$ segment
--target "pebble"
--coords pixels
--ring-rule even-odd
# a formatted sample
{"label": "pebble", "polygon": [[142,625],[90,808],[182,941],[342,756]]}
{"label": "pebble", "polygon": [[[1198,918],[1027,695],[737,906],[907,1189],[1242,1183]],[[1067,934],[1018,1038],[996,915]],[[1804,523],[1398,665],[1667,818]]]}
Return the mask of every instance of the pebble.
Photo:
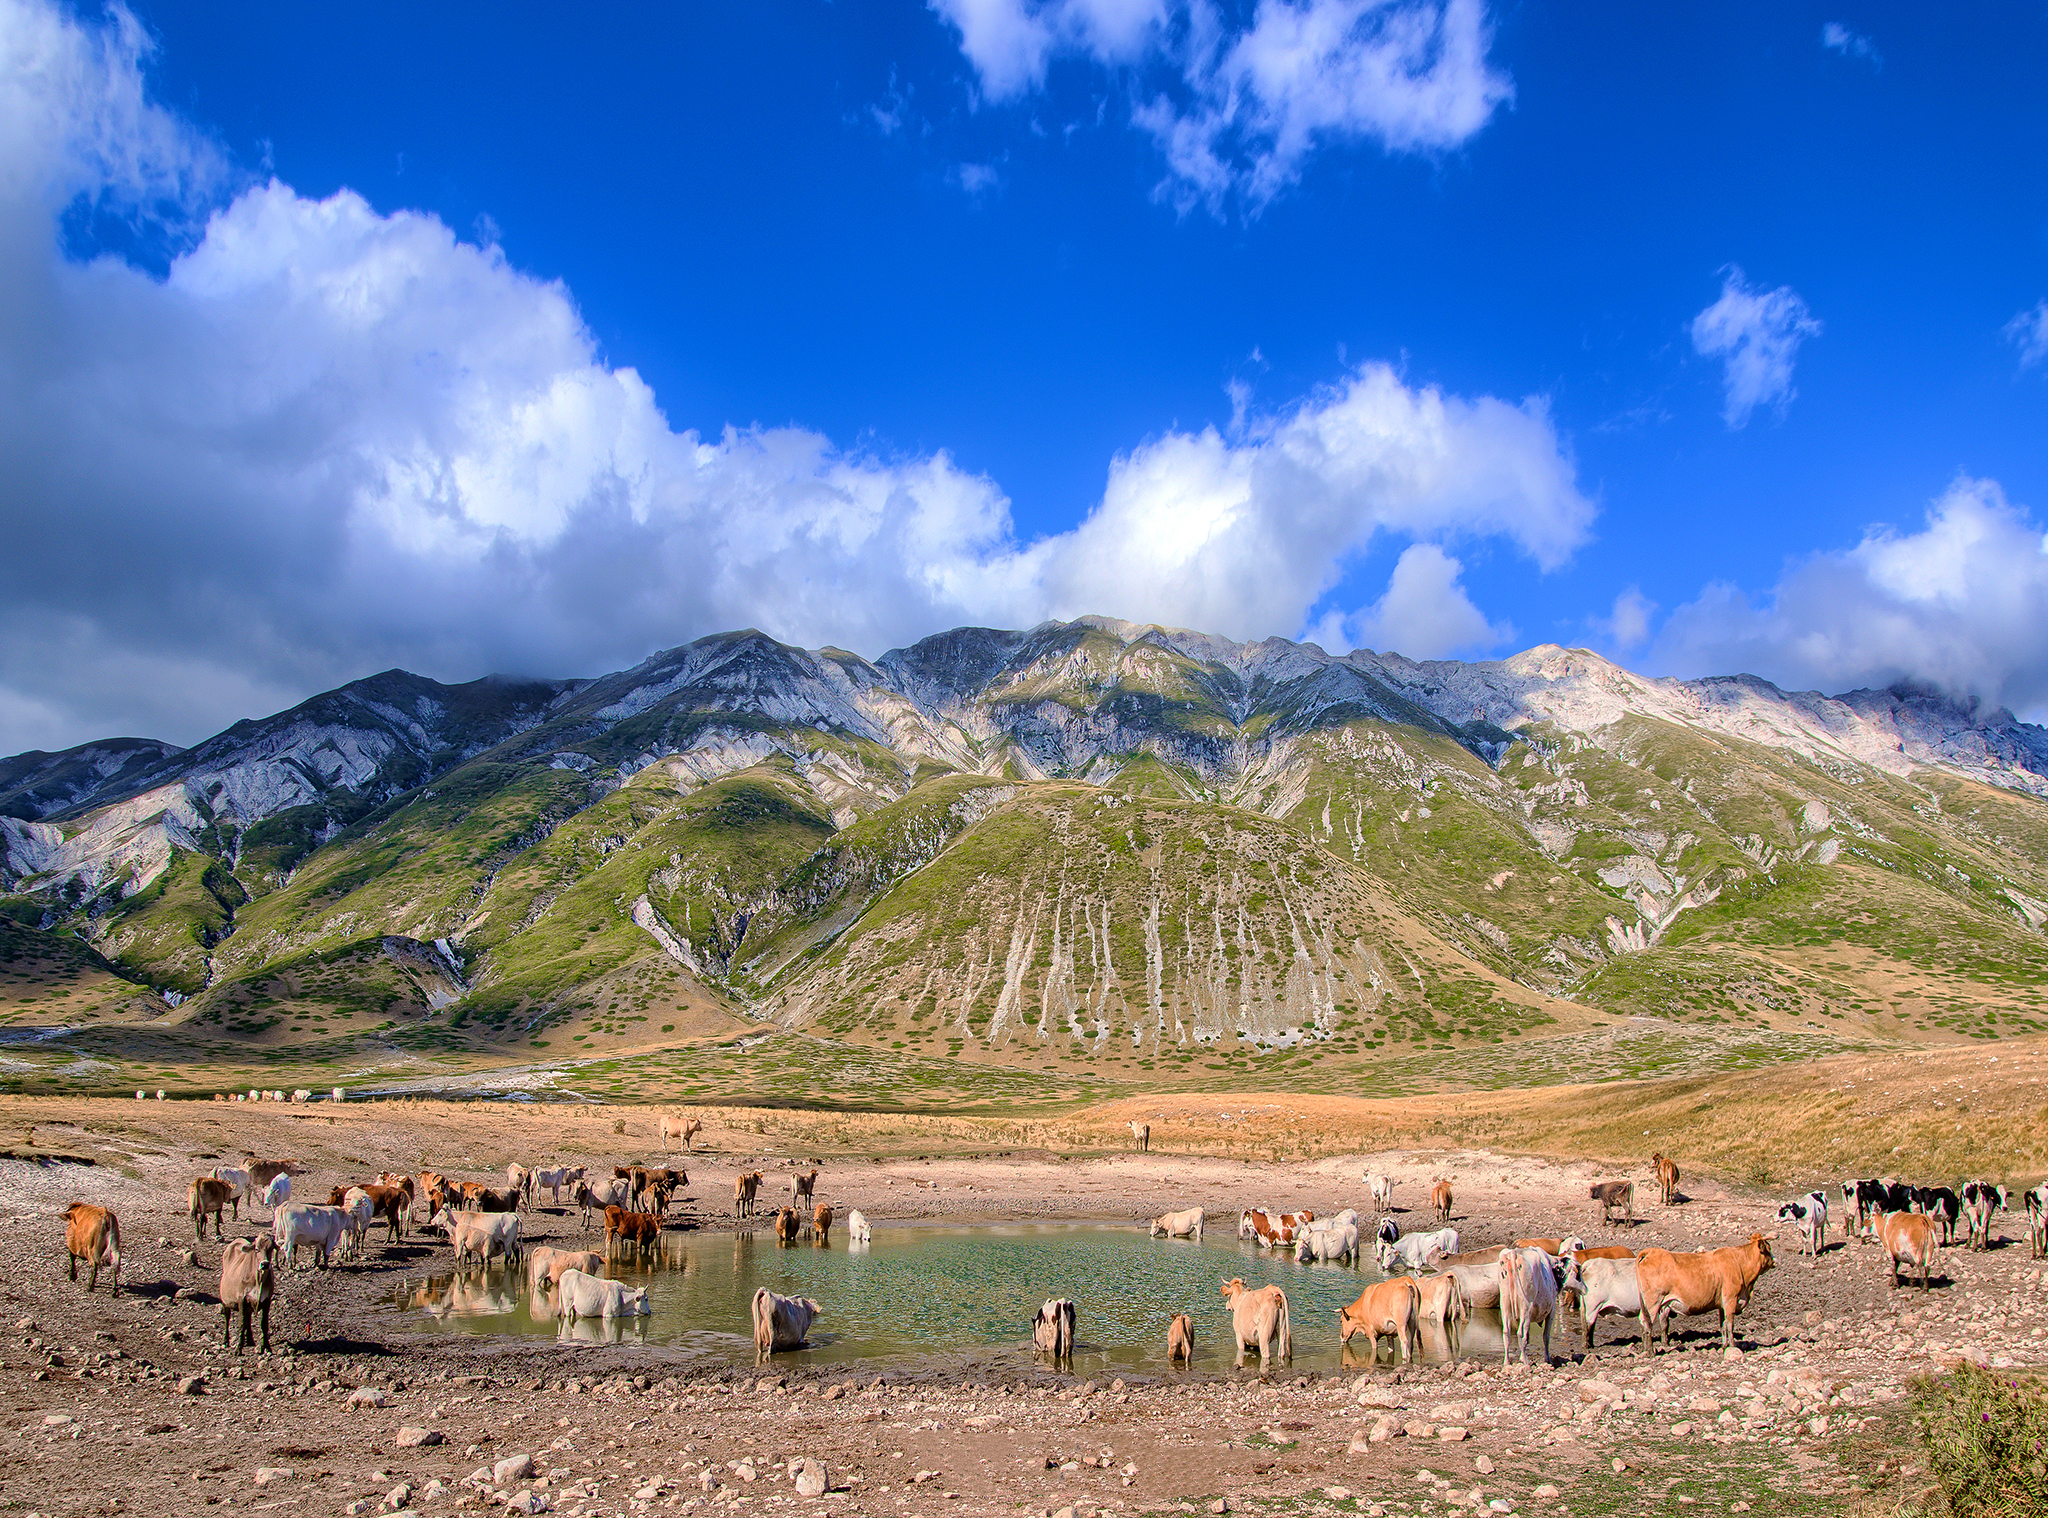
{"label": "pebble", "polygon": [[391,1510],[406,1507],[413,1491],[409,1483],[401,1482],[390,1490],[383,1499],[383,1505]]}
{"label": "pebble", "polygon": [[353,1407],[380,1408],[387,1404],[387,1395],[381,1388],[371,1387],[359,1387],[352,1391],[347,1400],[349,1405]]}
{"label": "pebble", "polygon": [[204,1395],[206,1388],[205,1377],[197,1375],[181,1377],[177,1384],[177,1390],[180,1395],[193,1396]]}
{"label": "pebble", "polygon": [[1560,1489],[1551,1483],[1543,1483],[1534,1489],[1534,1496],[1541,1499],[1554,1499],[1560,1495]]}
{"label": "pebble", "polygon": [[546,1495],[527,1489],[522,1489],[506,1500],[505,1506],[510,1510],[530,1514],[550,1512],[552,1504]]}
{"label": "pebble", "polygon": [[1227,1499],[1219,1498],[1210,1502],[1207,1506],[1207,1512],[1214,1514],[1223,1514],[1231,1511],[1231,1506]]}
{"label": "pebble", "polygon": [[396,1447],[401,1449],[440,1445],[445,1442],[445,1435],[439,1430],[418,1427],[400,1427],[394,1442]]}
{"label": "pebble", "polygon": [[1475,1461],[1475,1470],[1482,1475],[1492,1475],[1495,1470],[1495,1465],[1490,1458],[1481,1454]]}
{"label": "pebble", "polygon": [[253,1473],[253,1483],[260,1487],[272,1485],[291,1478],[294,1473],[291,1469],[279,1467],[259,1467]]}
{"label": "pebble", "polygon": [[1468,1436],[1468,1431],[1465,1427],[1449,1426],[1439,1426],[1436,1431],[1437,1437],[1441,1440],[1453,1442],[1464,1441]]}

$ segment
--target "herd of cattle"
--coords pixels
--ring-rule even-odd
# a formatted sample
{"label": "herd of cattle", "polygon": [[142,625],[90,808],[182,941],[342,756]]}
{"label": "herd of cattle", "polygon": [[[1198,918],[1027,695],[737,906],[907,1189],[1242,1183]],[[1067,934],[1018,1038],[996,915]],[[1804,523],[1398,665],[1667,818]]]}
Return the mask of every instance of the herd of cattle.
{"label": "herd of cattle", "polygon": [[[381,1220],[389,1242],[402,1243],[424,1204],[427,1228],[442,1231],[460,1267],[524,1266],[534,1307],[566,1321],[649,1314],[648,1293],[599,1274],[621,1252],[641,1260],[658,1251],[666,1214],[689,1176],[679,1167],[616,1166],[608,1178],[581,1166],[507,1167],[505,1187],[451,1181],[441,1173],[381,1174],[372,1182],[333,1188],[324,1203],[292,1199],[293,1162],[251,1160],[192,1179],[186,1199],[198,1239],[210,1220],[223,1247],[220,1298],[225,1348],[240,1314],[239,1352],[257,1329],[266,1352],[278,1257],[295,1270],[303,1250],[318,1264],[366,1254],[369,1232]],[[1718,1312],[1723,1343],[1732,1346],[1734,1320],[1773,1261],[1770,1241],[1760,1232],[1741,1245],[1691,1252],[1588,1245],[1579,1237],[1529,1238],[1461,1253],[1450,1181],[1434,1180],[1428,1203],[1436,1227],[1404,1233],[1392,1214],[1394,1178],[1369,1172],[1364,1178],[1377,1216],[1370,1235],[1373,1258],[1387,1276],[1339,1311],[1339,1341],[1390,1339],[1404,1363],[1419,1354],[1422,1323],[1455,1333],[1476,1308],[1500,1313],[1505,1364],[1539,1332],[1546,1361],[1557,1313],[1576,1308],[1589,1354],[1601,1316],[1635,1317],[1648,1353],[1677,1317]],[[1841,1183],[1844,1238],[1875,1240],[1888,1256],[1892,1287],[1917,1270],[1924,1290],[1937,1254],[1964,1227],[1971,1248],[1989,1248],[1996,1214],[2012,1205],[2008,1188],[1973,1179],[1956,1188],[1916,1186],[1882,1177]],[[1237,1236],[1305,1263],[1363,1265],[1367,1237],[1353,1208],[1329,1216],[1258,1208],[1239,1213]],[[1220,1288],[1231,1317],[1236,1366],[1256,1351],[1261,1369],[1292,1356],[1291,1315],[1285,1289],[1230,1279]],[[119,1294],[120,1222],[109,1208],[78,1202],[63,1213],[72,1281],[84,1261],[91,1291],[105,1265]],[[519,1211],[545,1191],[557,1207],[566,1188],[585,1228],[603,1217],[604,1252],[522,1246]],[[822,1306],[761,1288],[752,1297],[752,1332],[759,1355],[803,1347]],[[815,1201],[816,1169],[789,1177],[794,1204],[778,1207],[772,1228],[778,1243],[829,1245],[835,1210]],[[1058,1362],[1072,1358],[1078,1306],[1071,1298],[1047,1300],[1030,1326],[1034,1348]],[[1777,1216],[1799,1233],[1802,1251],[1819,1255],[1827,1245],[1829,1199],[1818,1189],[1783,1205]],[[1605,1226],[1634,1225],[1634,1182],[1596,1182],[1589,1190]],[[2033,1257],[2048,1255],[2048,1183],[2023,1195]],[[270,1228],[251,1238],[225,1239],[221,1218],[245,1203],[271,1208]],[[1151,1219],[1152,1236],[1202,1240],[1206,1210],[1195,1207]],[[1177,1311],[1168,1326],[1169,1363],[1192,1361],[1193,1321]],[[735,1218],[755,1216],[762,1174],[755,1170],[734,1181]],[[1678,1168],[1661,1153],[1651,1161],[1665,1205],[1677,1201]],[[857,1208],[844,1217],[850,1243],[861,1248],[873,1238],[868,1221]],[[689,1142],[698,1125],[664,1117],[662,1138]]]}

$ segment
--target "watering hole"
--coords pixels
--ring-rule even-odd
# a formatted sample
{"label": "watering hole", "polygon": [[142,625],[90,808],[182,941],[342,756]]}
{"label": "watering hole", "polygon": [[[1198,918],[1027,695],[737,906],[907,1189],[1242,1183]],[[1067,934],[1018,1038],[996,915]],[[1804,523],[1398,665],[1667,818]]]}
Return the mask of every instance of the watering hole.
{"label": "watering hole", "polygon": [[[695,1360],[753,1363],[749,1303],[756,1288],[815,1299],[823,1309],[806,1350],[776,1356],[777,1362],[816,1365],[946,1359],[983,1374],[1025,1370],[1032,1364],[1029,1323],[1045,1298],[1067,1295],[1077,1301],[1076,1373],[1166,1372],[1165,1334],[1172,1313],[1185,1311],[1194,1322],[1196,1371],[1230,1368],[1230,1317],[1217,1288],[1227,1278],[1281,1285],[1289,1298],[1296,1370],[1355,1368],[1370,1364],[1363,1336],[1340,1355],[1336,1311],[1383,1275],[1374,1267],[1303,1266],[1216,1231],[1202,1241],[1154,1239],[1130,1225],[1062,1224],[876,1226],[870,1246],[784,1247],[756,1234],[664,1236],[664,1258],[651,1268],[612,1261],[608,1275],[649,1290],[652,1316],[558,1324],[544,1295],[536,1312],[520,1269],[414,1278],[392,1294],[388,1307],[423,1329],[665,1346]],[[1423,1327],[1423,1358],[1434,1361],[1502,1352],[1498,1315],[1481,1309],[1452,1343],[1438,1327]],[[1382,1340],[1382,1361],[1394,1351]]]}

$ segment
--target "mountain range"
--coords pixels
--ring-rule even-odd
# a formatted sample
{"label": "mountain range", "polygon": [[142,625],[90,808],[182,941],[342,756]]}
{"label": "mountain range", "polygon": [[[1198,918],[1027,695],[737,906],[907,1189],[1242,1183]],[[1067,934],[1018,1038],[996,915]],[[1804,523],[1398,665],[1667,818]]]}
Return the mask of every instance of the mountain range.
{"label": "mountain range", "polygon": [[1754,677],[1647,680],[1586,651],[1545,646],[1496,662],[1421,661],[1270,639],[1257,643],[1089,617],[1020,632],[964,627],[869,660],[835,649],[797,650],[752,630],[706,637],[600,679],[439,682],[394,670],[186,748],[129,738],[0,761],[0,1079],[100,1083],[278,1076],[388,1086],[432,1080],[700,1099],[861,1091],[907,1102],[1023,1102],[1070,1093],[1285,1078],[1339,1091],[1493,1084],[1755,1063],[1840,1047],[2048,1030],[2048,731],[1920,689],[1790,694]]}

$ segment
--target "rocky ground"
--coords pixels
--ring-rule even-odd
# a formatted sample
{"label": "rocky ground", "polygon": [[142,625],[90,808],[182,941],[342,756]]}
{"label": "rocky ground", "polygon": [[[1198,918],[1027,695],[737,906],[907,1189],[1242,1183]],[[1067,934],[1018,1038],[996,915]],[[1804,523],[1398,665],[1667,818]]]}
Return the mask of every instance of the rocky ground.
{"label": "rocky ground", "polygon": [[[1078,1381],[1045,1370],[992,1385],[940,1358],[864,1370],[686,1366],[661,1348],[397,1333],[381,1301],[442,1251],[431,1235],[372,1249],[363,1264],[285,1276],[270,1355],[221,1350],[217,1244],[192,1245],[183,1186],[200,1168],[253,1151],[302,1161],[301,1196],[387,1168],[435,1167],[484,1179],[510,1158],[606,1162],[652,1155],[652,1115],[427,1104],[289,1110],[22,1099],[0,1103],[0,1319],[0,1503],[8,1512],[181,1514],[212,1505],[338,1513],[453,1513],[492,1505],[582,1515],[746,1509],[893,1514],[1219,1512],[1364,1514],[1840,1511],[1850,1493],[1909,1499],[1924,1486],[1903,1401],[1910,1378],[1964,1355],[1992,1365],[2048,1363],[2048,1283],[2011,1218],[2001,1248],[1946,1252],[1932,1292],[1890,1291],[1875,1247],[1839,1243],[1810,1263],[1775,1225],[1778,1198],[1710,1182],[1687,1184],[1681,1206],[1649,1204],[1631,1242],[1685,1248],[1774,1234],[1779,1263],[1761,1282],[1730,1355],[1704,1318],[1654,1360],[1619,1342],[1582,1357],[1577,1323],[1561,1324],[1556,1365],[1374,1366],[1343,1375],[1233,1372],[1211,1345],[1185,1380]],[[1351,1156],[1274,1166],[1157,1153],[1068,1162],[1044,1153],[920,1158],[827,1159],[819,1196],[883,1219],[1124,1218],[1186,1205],[1357,1206],[1367,1165],[1398,1176],[1397,1203],[1418,1204],[1432,1176],[1450,1175],[1467,1246],[1588,1227],[1587,1167],[1479,1152]],[[74,1198],[115,1207],[126,1244],[121,1296],[66,1280],[58,1212]],[[747,1148],[747,1133],[714,1127],[689,1165],[695,1229],[733,1228],[726,1199],[741,1168],[786,1173],[796,1156]],[[528,1218],[536,1239],[580,1237],[573,1213]]]}

